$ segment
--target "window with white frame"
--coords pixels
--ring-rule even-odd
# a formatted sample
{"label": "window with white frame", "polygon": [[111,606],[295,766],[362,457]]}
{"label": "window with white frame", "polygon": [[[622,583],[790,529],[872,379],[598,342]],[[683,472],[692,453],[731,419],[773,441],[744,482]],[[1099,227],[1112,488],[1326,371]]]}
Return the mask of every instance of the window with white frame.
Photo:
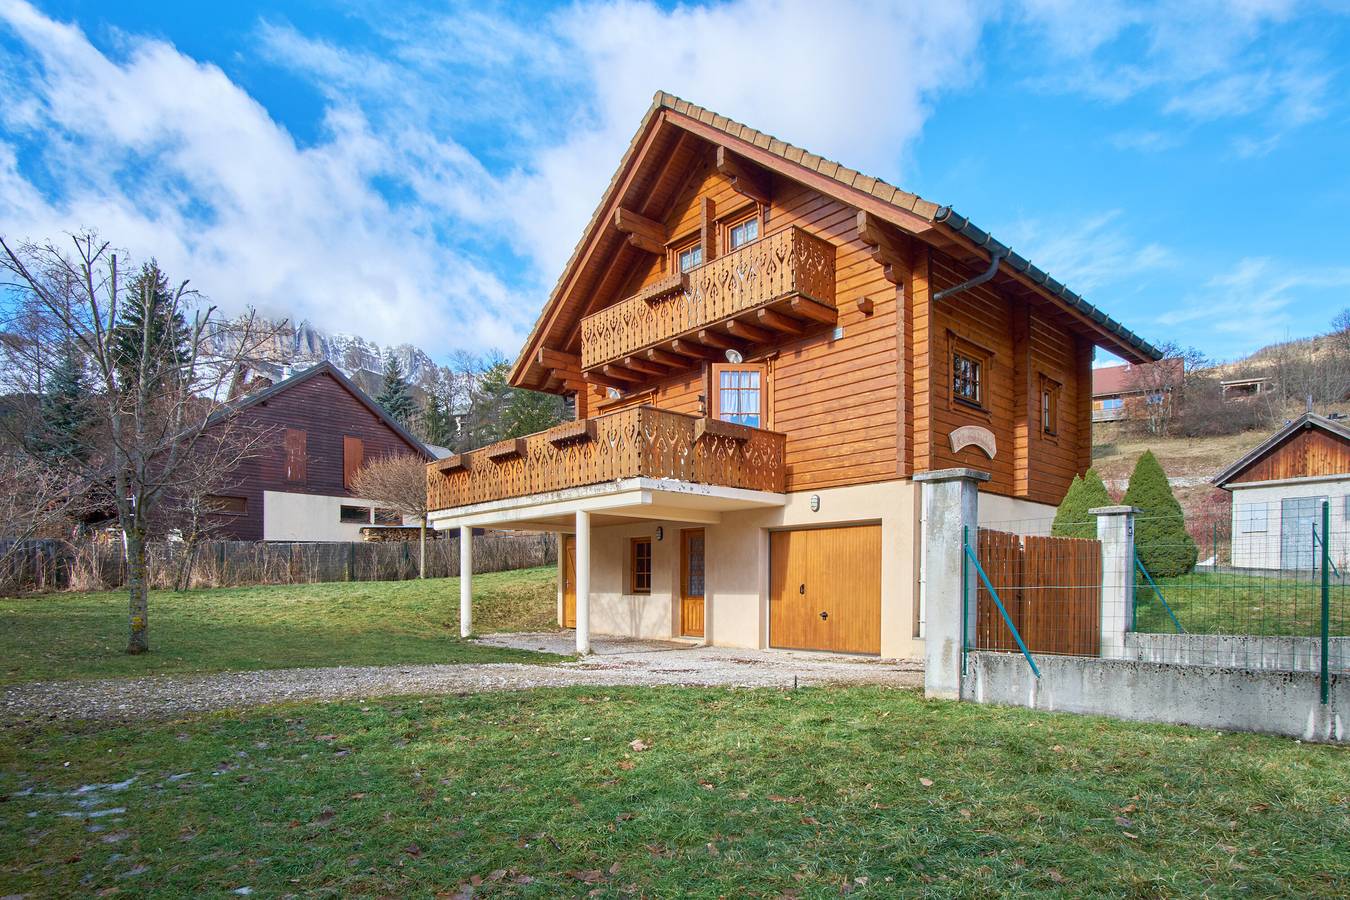
{"label": "window with white frame", "polygon": [[1267,531],[1267,509],[1265,504],[1261,503],[1245,504],[1238,507],[1238,533],[1261,533]]}

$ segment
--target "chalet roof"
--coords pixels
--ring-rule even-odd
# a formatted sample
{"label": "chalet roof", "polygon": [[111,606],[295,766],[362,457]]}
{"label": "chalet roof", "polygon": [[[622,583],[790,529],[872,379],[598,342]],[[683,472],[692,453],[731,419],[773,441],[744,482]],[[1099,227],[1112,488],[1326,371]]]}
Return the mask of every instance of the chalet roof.
{"label": "chalet roof", "polygon": [[1266,440],[1233,463],[1212,479],[1213,484],[1223,487],[1252,465],[1275,450],[1288,439],[1305,428],[1317,428],[1350,443],[1350,428],[1338,421],[1332,420],[1312,412],[1308,412],[1287,423]]}
{"label": "chalet roof", "polygon": [[1143,391],[1133,380],[1138,372],[1148,366],[1159,366],[1171,369],[1179,376],[1184,363],[1178,356],[1153,363],[1138,365],[1130,363],[1112,366],[1106,366],[1093,369],[1093,397],[1110,396],[1127,393]]}
{"label": "chalet roof", "polygon": [[234,415],[241,411],[262,403],[301,384],[323,375],[330,376],[373,414],[394,431],[407,443],[429,460],[436,459],[436,455],[330,362],[325,361],[303,370],[264,389],[247,395],[229,403],[210,417],[208,423],[214,423]]}
{"label": "chalet roof", "polygon": [[1040,290],[1092,322],[1110,339],[1115,351],[1142,364],[1162,357],[1157,348],[1076,294],[966,218],[951,209],[810,152],[663,91],[658,91],[566,265],[511,371],[510,383],[520,387],[542,338],[554,320],[557,307],[573,277],[581,257],[594,240],[620,188],[638,161],[655,124],[667,118],[674,124],[739,153],[751,151],[790,166],[793,173],[817,180],[824,178],[829,192],[856,207],[860,201],[892,211],[902,227],[936,227],[965,245],[987,253],[1004,255],[1000,267],[1025,278]]}

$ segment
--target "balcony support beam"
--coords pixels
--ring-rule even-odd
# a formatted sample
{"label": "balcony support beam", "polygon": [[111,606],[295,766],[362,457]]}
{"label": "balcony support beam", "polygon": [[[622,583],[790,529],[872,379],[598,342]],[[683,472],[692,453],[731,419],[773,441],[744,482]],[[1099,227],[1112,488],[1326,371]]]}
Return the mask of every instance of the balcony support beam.
{"label": "balcony support beam", "polygon": [[647,359],[657,364],[675,368],[680,368],[688,365],[687,360],[683,357],[674,353],[655,348],[646,351],[646,355]]}
{"label": "balcony support beam", "polygon": [[774,310],[766,308],[758,311],[757,318],[761,324],[777,332],[793,335],[801,335],[804,330],[803,324],[796,319],[784,315]]}
{"label": "balcony support beam", "polygon": [[585,656],[591,653],[589,617],[589,597],[591,577],[591,555],[590,548],[591,540],[590,513],[583,509],[578,509],[575,514],[576,590],[576,651],[578,655]]}
{"label": "balcony support beam", "polygon": [[615,212],[613,221],[616,229],[627,236],[630,244],[644,251],[657,255],[665,254],[666,231],[663,225],[633,211],[619,207]]}
{"label": "balcony support beam", "polygon": [[735,340],[723,333],[707,329],[701,329],[697,335],[697,340],[704,345],[720,350],[734,349],[738,351],[744,349],[743,341]]}
{"label": "balcony support beam", "polygon": [[689,339],[678,339],[671,341],[669,345],[672,351],[683,356],[703,360],[716,359],[720,355],[709,347]]}
{"label": "balcony support beam", "polygon": [[794,315],[823,323],[832,324],[837,321],[837,310],[805,297],[795,297],[790,301],[789,305]]}
{"label": "balcony support beam", "polygon": [[621,365],[615,364],[603,366],[603,374],[609,378],[627,382],[639,382],[644,380],[641,374],[628,369]]}
{"label": "balcony support beam", "polygon": [[718,146],[716,153],[716,170],[729,180],[733,189],[738,193],[759,203],[767,205],[770,201],[769,182],[767,175],[745,160],[728,150],[723,146]]}
{"label": "balcony support beam", "polygon": [[670,369],[664,366],[649,362],[643,360],[635,357],[625,357],[622,361],[623,366],[636,372],[653,376],[662,377],[670,373]]}
{"label": "balcony support beam", "polygon": [[767,343],[773,339],[773,332],[741,320],[731,320],[726,323],[728,333],[753,343]]}

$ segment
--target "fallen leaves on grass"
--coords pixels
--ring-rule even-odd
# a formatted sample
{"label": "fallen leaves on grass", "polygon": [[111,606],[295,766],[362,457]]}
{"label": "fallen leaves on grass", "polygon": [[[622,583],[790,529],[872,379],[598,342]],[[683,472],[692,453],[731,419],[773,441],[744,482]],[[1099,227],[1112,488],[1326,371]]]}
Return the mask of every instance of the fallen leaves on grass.
{"label": "fallen leaves on grass", "polygon": [[629,743],[631,749],[636,752],[643,752],[649,750],[651,745],[641,738],[637,738]]}

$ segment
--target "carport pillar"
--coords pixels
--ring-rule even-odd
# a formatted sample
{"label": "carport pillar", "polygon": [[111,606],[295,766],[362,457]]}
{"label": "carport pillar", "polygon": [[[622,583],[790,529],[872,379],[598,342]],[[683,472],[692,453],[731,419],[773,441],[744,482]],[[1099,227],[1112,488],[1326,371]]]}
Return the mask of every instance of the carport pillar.
{"label": "carport pillar", "polygon": [[1102,578],[1100,612],[1100,657],[1107,659],[1125,659],[1125,634],[1134,630],[1135,598],[1135,572],[1134,519],[1140,510],[1132,506],[1122,505],[1090,509],[1090,514],[1097,516],[1097,535],[1100,545]]}
{"label": "carport pillar", "polygon": [[576,650],[579,655],[587,655],[591,652],[589,620],[590,565],[591,561],[590,546],[590,512],[579,510],[575,513],[576,551]]}
{"label": "carport pillar", "polygon": [[459,526],[460,574],[460,636],[467,639],[472,633],[472,528],[467,526]]}
{"label": "carport pillar", "polygon": [[974,632],[976,572],[963,550],[967,532],[974,543],[978,527],[978,485],[991,479],[989,473],[967,468],[955,468],[915,474],[913,480],[921,484],[921,567],[920,598],[925,646],[925,697],[960,699],[963,652]]}

